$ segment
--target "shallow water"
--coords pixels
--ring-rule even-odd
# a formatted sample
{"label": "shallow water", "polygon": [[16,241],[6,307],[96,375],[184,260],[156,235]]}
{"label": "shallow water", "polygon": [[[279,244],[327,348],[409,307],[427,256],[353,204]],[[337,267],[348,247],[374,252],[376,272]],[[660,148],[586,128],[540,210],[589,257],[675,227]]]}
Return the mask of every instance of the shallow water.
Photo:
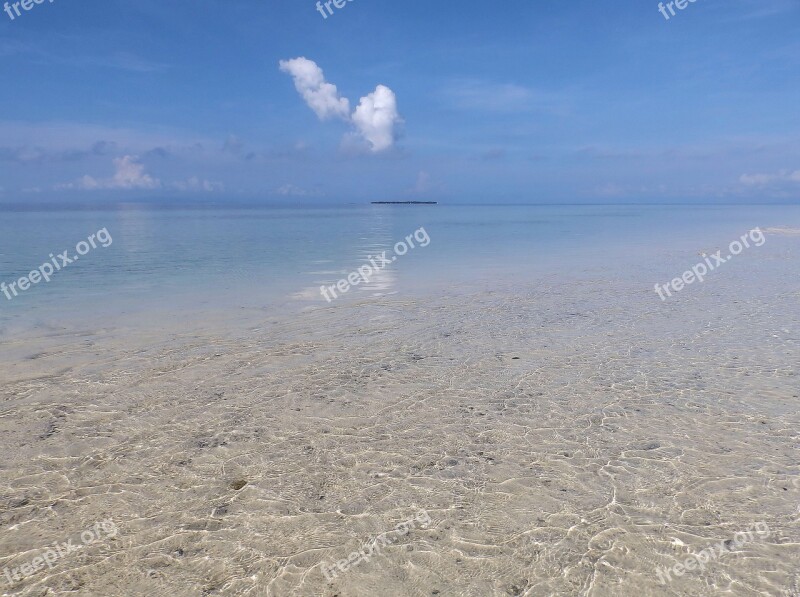
{"label": "shallow water", "polygon": [[[262,304],[223,310],[217,302],[184,313],[151,310],[96,322],[74,318],[4,338],[0,366],[0,424],[4,455],[0,468],[0,572],[26,564],[55,542],[74,540],[98,521],[112,519],[119,532],[64,556],[52,567],[9,585],[0,574],[3,594],[352,596],[619,595],[794,595],[800,588],[800,471],[798,423],[800,332],[800,238],[777,233],[664,303],[652,289],[696,264],[698,250],[715,250],[721,239],[627,251],[628,257],[569,271],[544,271],[538,278],[495,271],[389,295],[362,294],[329,305],[300,300],[290,314]],[[322,571],[423,510],[431,519],[329,581]],[[755,534],[705,565],[661,584],[658,572],[758,525],[770,535]]]}
{"label": "shallow water", "polygon": [[755,227],[800,229],[800,206],[636,206],[626,205],[570,206],[348,206],[296,209],[260,207],[164,206],[117,204],[94,210],[66,205],[54,210],[30,206],[20,211],[0,206],[0,282],[10,284],[64,251],[74,257],[76,245],[99,230],[106,229],[113,242],[107,247],[99,246],[54,274],[50,283],[40,282],[9,301],[0,293],[0,337],[73,323],[122,325],[158,314],[164,319],[188,312],[261,308],[288,315],[309,306],[326,305],[319,286],[332,285],[385,251],[392,257],[396,243],[423,227],[430,239],[428,246],[417,246],[363,283],[350,289],[341,301],[389,295],[416,296],[463,284],[494,286],[499,278],[534,284],[547,275],[569,279],[606,274],[625,279],[629,269],[650,262],[657,264],[646,283],[665,282],[695,263],[698,251],[725,245]]}

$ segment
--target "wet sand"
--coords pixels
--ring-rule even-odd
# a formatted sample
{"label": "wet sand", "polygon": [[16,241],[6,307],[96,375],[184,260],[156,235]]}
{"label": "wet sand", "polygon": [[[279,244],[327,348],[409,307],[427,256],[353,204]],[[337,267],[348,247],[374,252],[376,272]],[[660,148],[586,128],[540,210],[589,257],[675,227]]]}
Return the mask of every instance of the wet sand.
{"label": "wet sand", "polygon": [[[797,279],[731,269],[663,304],[647,285],[595,279],[500,285],[492,293],[459,288],[439,297],[391,297],[312,308],[293,318],[274,318],[265,310],[247,310],[225,318],[210,315],[189,327],[157,322],[128,329],[65,328],[3,342],[0,428],[3,454],[0,483],[0,593],[11,595],[220,595],[319,596],[664,595],[793,595],[800,591],[800,502],[798,414],[800,335]],[[63,557],[56,564],[11,584],[1,571],[25,565],[55,542],[64,542],[108,518],[119,530]],[[657,572],[759,524],[769,525],[769,537],[756,535],[705,565],[661,585]],[[431,519],[329,581],[322,571],[424,509]]]}

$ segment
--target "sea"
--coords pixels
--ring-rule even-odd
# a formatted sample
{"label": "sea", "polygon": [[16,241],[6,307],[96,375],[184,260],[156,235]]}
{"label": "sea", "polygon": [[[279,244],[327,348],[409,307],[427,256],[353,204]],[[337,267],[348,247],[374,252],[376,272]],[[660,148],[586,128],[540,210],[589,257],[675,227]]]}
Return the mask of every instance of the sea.
{"label": "sea", "polygon": [[[653,285],[668,283],[720,248],[725,256],[730,243],[757,228],[778,241],[747,248],[710,274],[705,282],[684,288],[683,293],[702,292],[701,287],[753,263],[749,254],[796,251],[797,243],[786,242],[800,229],[800,205],[453,205],[348,205],[301,207],[189,204],[143,204],[119,202],[101,205],[0,205],[0,282],[10,285],[47,263],[60,264],[48,283],[42,280],[23,291],[0,293],[0,335],[46,327],[104,321],[124,325],[129,318],[182,316],[189,320],[205,312],[257,308],[269,313],[289,314],[294,311],[389,296],[437,294],[455,289],[492,291],[492,287],[591,277],[628,281],[660,300]],[[758,260],[758,267],[773,263],[779,277],[786,260]],[[105,242],[79,245],[94,234]],[[66,252],[72,263],[64,264],[58,255]],[[321,288],[334,286],[333,292],[322,293]]]}

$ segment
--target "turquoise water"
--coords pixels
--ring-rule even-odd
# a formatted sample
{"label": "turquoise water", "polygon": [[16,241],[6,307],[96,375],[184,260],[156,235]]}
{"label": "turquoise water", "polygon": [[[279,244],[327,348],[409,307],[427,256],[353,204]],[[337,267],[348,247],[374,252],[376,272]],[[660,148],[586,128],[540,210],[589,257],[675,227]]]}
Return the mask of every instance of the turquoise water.
{"label": "turquoise water", "polygon": [[263,307],[268,310],[327,304],[318,290],[321,285],[332,285],[386,249],[392,255],[394,244],[423,227],[431,244],[409,250],[367,283],[351,288],[342,300],[363,299],[374,295],[435,292],[457,285],[528,282],[555,276],[639,276],[643,289],[652,289],[653,283],[671,279],[695,263],[698,251],[725,245],[756,226],[800,228],[800,206],[451,206],[350,206],[298,209],[276,208],[185,208],[119,204],[100,209],[13,209],[0,206],[0,282],[11,283],[67,249],[74,256],[76,243],[105,228],[114,242],[106,248],[99,246],[55,274],[49,283],[40,282],[11,300],[0,294],[0,330],[19,325],[51,325],[66,320],[107,316],[119,318],[152,310],[184,312],[204,308]]}

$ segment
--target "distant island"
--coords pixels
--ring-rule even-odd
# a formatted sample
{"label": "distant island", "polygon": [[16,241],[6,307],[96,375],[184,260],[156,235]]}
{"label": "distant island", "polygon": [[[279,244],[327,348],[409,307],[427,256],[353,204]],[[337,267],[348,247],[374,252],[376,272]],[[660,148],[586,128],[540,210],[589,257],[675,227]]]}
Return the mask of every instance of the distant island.
{"label": "distant island", "polygon": [[435,201],[374,201],[370,203],[373,204],[409,204],[420,205],[418,204],[425,205],[434,205],[439,203]]}

